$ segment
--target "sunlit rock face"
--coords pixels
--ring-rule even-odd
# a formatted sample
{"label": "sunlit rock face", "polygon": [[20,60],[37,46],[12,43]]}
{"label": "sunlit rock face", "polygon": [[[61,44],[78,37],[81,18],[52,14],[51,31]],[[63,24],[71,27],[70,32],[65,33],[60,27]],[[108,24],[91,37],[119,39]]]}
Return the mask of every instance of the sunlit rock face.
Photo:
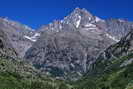
{"label": "sunlit rock face", "polygon": [[[41,27],[37,30],[32,29],[29,27],[18,22],[10,20],[11,19],[5,18],[0,18],[0,30],[1,30],[8,36],[9,42],[16,53],[18,57],[23,58],[27,61],[33,64],[34,66],[47,74],[57,77],[57,78],[66,79],[76,80],[84,74],[90,69],[90,65],[95,61],[96,61],[98,56],[107,48],[111,45],[116,43],[128,33],[132,27],[132,22],[129,22],[124,20],[116,19],[112,19],[104,20],[92,14],[85,9],[76,8],[75,10],[63,19],[61,20],[55,20],[49,24]],[[3,40],[0,41],[1,42],[0,47],[3,47]]]}
{"label": "sunlit rock face", "polygon": [[131,31],[133,27],[133,23],[125,20],[119,19],[109,19],[107,20],[106,21],[106,29],[107,33],[119,40],[127,35],[130,31],[130,29]]}
{"label": "sunlit rock face", "polygon": [[[106,48],[111,44],[115,43],[116,41],[110,37],[105,34],[107,34],[103,26],[103,28],[102,29],[102,25],[104,26],[105,25],[105,21],[91,14],[84,9],[82,9],[76,8],[70,15],[65,17],[64,20],[58,20],[48,25],[41,27],[38,32],[40,31],[41,32],[41,36],[40,37],[37,41],[26,53],[25,57],[29,62],[33,63],[34,66],[39,69],[46,72],[46,73],[59,78],[76,80],[89,70],[89,68],[90,64],[94,61],[98,54]],[[101,23],[101,27],[99,26]]]}
{"label": "sunlit rock face", "polygon": [[30,48],[32,44],[35,40],[36,39],[28,39],[29,36],[29,38],[35,35],[35,31],[27,26],[19,23],[20,22],[13,21],[9,19],[4,17],[5,18],[0,18],[0,30],[3,30],[4,32],[9,38],[11,42],[10,42],[18,54],[19,57],[23,58],[24,55],[28,48]]}
{"label": "sunlit rock face", "polygon": [[16,51],[13,47],[9,38],[5,32],[1,29],[0,30],[0,57],[9,57],[16,58],[18,55]]}

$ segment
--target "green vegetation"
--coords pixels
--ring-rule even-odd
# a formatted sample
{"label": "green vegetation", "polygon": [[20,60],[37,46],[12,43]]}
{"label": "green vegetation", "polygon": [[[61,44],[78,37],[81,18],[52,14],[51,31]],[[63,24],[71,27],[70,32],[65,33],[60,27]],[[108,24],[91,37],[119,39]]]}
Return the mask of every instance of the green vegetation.
{"label": "green vegetation", "polygon": [[[78,81],[75,83],[74,84],[76,88],[77,89],[133,89],[133,63],[129,63],[129,65],[123,66],[121,68],[121,64],[133,58],[133,54],[130,54],[130,55],[122,57],[118,59],[112,59],[109,63],[111,64],[105,64],[108,63],[107,61],[103,62],[99,62],[95,65],[99,65],[94,69],[96,69],[94,73],[97,73],[95,74],[91,74]],[[101,71],[102,73],[99,72]]]}
{"label": "green vegetation", "polygon": [[20,61],[12,60],[8,60],[1,58],[0,61],[0,89],[71,89],[71,86],[60,80],[56,80],[45,75],[40,75],[38,71],[36,70],[31,66],[24,63]]}
{"label": "green vegetation", "polygon": [[121,57],[116,59],[101,61],[97,61],[95,65],[96,65],[94,69],[93,68],[93,73],[87,75],[78,81],[74,82],[67,82],[59,80],[49,77],[45,75],[39,74],[39,71],[38,71],[32,67],[32,66],[21,61],[12,60],[8,60],[3,58],[0,59],[0,89],[133,89],[133,64],[132,62],[127,64],[127,62],[133,58],[133,54],[129,54],[128,56]]}

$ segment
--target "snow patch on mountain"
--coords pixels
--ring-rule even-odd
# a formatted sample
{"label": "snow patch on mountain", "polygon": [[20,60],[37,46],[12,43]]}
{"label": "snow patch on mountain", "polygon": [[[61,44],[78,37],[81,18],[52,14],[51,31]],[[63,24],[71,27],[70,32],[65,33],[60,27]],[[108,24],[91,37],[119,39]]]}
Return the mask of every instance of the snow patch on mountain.
{"label": "snow patch on mountain", "polygon": [[34,42],[36,42],[36,40],[31,38],[32,37],[26,36],[23,37],[26,38]]}
{"label": "snow patch on mountain", "polygon": [[41,35],[39,34],[41,33],[36,33],[33,37],[35,38]]}
{"label": "snow patch on mountain", "polygon": [[121,41],[119,40],[107,33],[106,32],[106,36],[113,40],[117,42]]}
{"label": "snow patch on mountain", "polygon": [[38,37],[40,36],[40,33],[35,33],[35,35],[31,37],[25,35],[24,38],[26,38],[34,42],[36,42]]}
{"label": "snow patch on mountain", "polygon": [[80,24],[81,20],[81,16],[78,16],[78,21],[76,23],[76,28],[78,28]]}
{"label": "snow patch on mountain", "polygon": [[100,19],[102,18],[96,17],[95,16],[95,20],[96,22],[103,21],[105,20]]}
{"label": "snow patch on mountain", "polygon": [[88,28],[91,27],[96,28],[96,25],[89,23],[84,26]]}

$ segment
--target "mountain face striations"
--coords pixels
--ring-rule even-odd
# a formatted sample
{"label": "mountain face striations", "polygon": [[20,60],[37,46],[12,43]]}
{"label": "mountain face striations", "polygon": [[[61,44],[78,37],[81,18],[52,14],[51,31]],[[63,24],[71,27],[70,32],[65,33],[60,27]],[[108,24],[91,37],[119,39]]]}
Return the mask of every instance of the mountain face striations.
{"label": "mountain face striations", "polygon": [[[75,80],[83,75],[90,69],[90,65],[95,61],[101,52],[102,52],[112,44],[119,42],[120,38],[124,37],[126,33],[130,31],[125,29],[130,29],[132,26],[132,24],[125,21],[126,22],[115,21],[111,20],[110,22],[105,20],[100,19],[100,18],[95,16],[90,13],[85,9],[82,9],[76,8],[71,14],[67,16],[62,20],[57,20],[50,24],[42,27],[37,31],[41,33],[42,33],[38,40],[33,45],[26,53],[25,58],[26,59],[34,65],[34,66],[42,71],[46,72],[46,73],[55,77],[56,77]],[[120,34],[117,38],[116,34]],[[116,30],[113,29],[116,27]]]}
{"label": "mountain face striations", "polygon": [[76,89],[132,89],[133,87],[133,42],[132,44],[133,38],[133,30],[131,29],[130,29],[131,31],[117,43],[112,45],[109,47],[103,52],[98,56],[94,63],[93,62],[90,69],[85,75],[85,76],[80,79],[81,80],[76,81],[75,86]]}
{"label": "mountain face striations", "polygon": [[16,51],[13,47],[11,43],[10,44],[11,40],[10,42],[8,35],[1,29],[0,30],[0,57],[9,56],[9,57],[13,57],[14,58],[18,56],[17,52]]}
{"label": "mountain face striations", "polygon": [[37,30],[32,29],[29,27],[18,22],[9,19],[4,17],[0,17],[0,89],[133,89],[133,23],[125,20],[119,19],[110,19],[104,20],[92,14],[85,9],[76,8],[72,13],[61,20],[55,20],[51,23],[47,25],[41,27]]}
{"label": "mountain face striations", "polygon": [[32,44],[35,40],[36,39],[31,39],[28,37],[36,35],[35,34],[35,33],[32,29],[25,25],[20,24],[19,22],[13,21],[7,18],[0,18],[0,30],[3,30],[8,37],[9,37],[11,45],[14,47],[17,53],[20,58],[24,58],[23,57],[28,48],[30,48]]}
{"label": "mountain face striations", "polygon": [[130,31],[131,29],[132,31],[133,26],[133,22],[125,21],[127,20],[117,19],[107,19],[106,22],[107,29],[106,30],[109,34],[119,40],[123,37],[125,37]]}

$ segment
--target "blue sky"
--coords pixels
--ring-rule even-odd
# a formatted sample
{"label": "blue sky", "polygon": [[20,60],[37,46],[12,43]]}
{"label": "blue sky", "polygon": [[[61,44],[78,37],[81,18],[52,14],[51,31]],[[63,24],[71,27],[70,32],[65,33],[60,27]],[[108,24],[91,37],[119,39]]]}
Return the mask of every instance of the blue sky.
{"label": "blue sky", "polygon": [[10,19],[18,21],[24,24],[26,24],[33,28],[38,28],[42,25],[48,24],[49,23],[56,19],[63,19],[63,17],[68,15],[69,13],[73,11],[73,9],[77,7],[81,8],[85,8],[93,14],[100,17],[104,19],[111,18],[123,18],[128,20],[133,21],[133,0],[0,0],[0,16],[5,16],[10,18]]}

